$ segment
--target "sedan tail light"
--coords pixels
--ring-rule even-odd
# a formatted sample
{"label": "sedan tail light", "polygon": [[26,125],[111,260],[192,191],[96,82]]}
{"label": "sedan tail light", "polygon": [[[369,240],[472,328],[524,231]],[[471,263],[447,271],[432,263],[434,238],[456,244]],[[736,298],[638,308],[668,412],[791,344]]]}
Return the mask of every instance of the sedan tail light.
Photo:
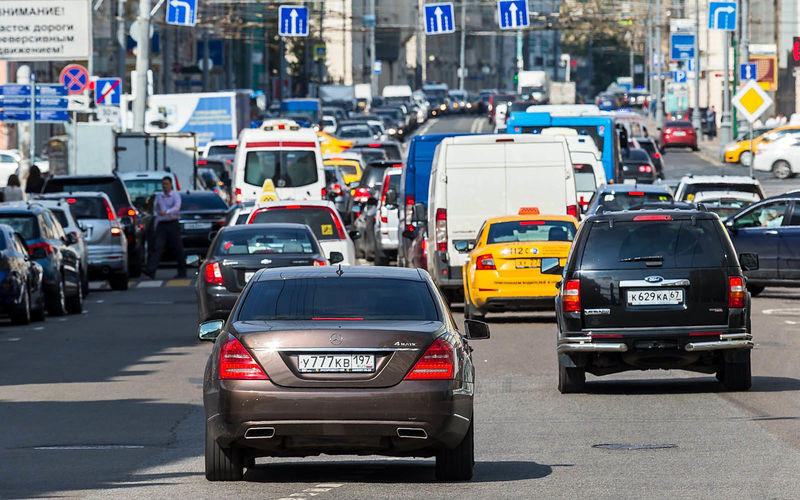
{"label": "sedan tail light", "polygon": [[729,308],[744,308],[746,304],[746,293],[743,278],[739,276],[729,276]]}
{"label": "sedan tail light", "polygon": [[244,347],[237,338],[231,338],[221,345],[219,360],[219,378],[222,380],[268,380],[269,378]]}
{"label": "sedan tail light", "polygon": [[638,167],[638,171],[644,173],[648,173],[652,172],[652,167],[649,165],[641,165]]}
{"label": "sedan tail light", "polygon": [[221,271],[221,267],[219,261],[213,261],[206,264],[205,271],[205,279],[206,283],[220,285],[224,285],[224,278]]}
{"label": "sedan tail light", "polygon": [[30,254],[33,259],[40,259],[45,257],[54,253],[54,249],[53,246],[46,242],[41,242],[28,245],[28,249]]}
{"label": "sedan tail light", "polygon": [[566,282],[562,296],[562,308],[563,312],[581,312],[580,286],[580,279],[571,279]]}
{"label": "sedan tail light", "polygon": [[452,380],[455,372],[455,352],[453,348],[449,343],[439,337],[433,343],[425,352],[406,376],[404,380]]}
{"label": "sedan tail light", "polygon": [[492,254],[484,254],[479,256],[476,260],[476,270],[496,270],[495,262],[494,262]]}
{"label": "sedan tail light", "polygon": [[442,251],[447,251],[447,212],[445,208],[437,208],[435,216],[435,238],[437,246],[437,250]]}

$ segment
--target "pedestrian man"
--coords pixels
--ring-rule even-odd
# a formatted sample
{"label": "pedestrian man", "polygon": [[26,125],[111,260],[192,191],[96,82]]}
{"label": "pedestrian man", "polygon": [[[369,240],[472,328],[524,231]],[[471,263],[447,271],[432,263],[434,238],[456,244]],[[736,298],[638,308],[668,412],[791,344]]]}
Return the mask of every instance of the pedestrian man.
{"label": "pedestrian man", "polygon": [[150,254],[148,264],[144,273],[151,278],[154,277],[165,247],[171,249],[176,259],[178,271],[176,278],[186,278],[186,272],[184,250],[180,233],[179,217],[181,206],[181,199],[179,194],[173,190],[172,178],[166,175],[162,180],[162,187],[163,193],[157,195],[154,206],[155,219],[154,223],[155,227],[154,248]]}
{"label": "pedestrian man", "polygon": [[707,109],[706,114],[706,122],[707,135],[710,139],[716,137],[717,130],[716,119],[716,113],[715,108],[713,105]]}

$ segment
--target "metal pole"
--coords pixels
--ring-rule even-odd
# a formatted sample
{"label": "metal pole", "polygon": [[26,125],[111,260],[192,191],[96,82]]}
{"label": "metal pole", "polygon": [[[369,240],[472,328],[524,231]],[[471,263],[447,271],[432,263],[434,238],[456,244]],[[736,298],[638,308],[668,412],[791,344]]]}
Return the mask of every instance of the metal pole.
{"label": "metal pole", "polygon": [[730,77],[729,73],[730,71],[729,51],[730,45],[730,31],[724,31],[723,60],[724,64],[723,75],[723,109],[720,130],[720,138],[719,142],[720,148],[720,156],[724,159],[724,149],[731,140],[731,114]]}
{"label": "metal pole", "polygon": [[[326,1],[322,0],[320,6],[319,29],[319,43],[324,46],[326,46],[323,35],[324,14],[325,10],[325,2]],[[318,86],[323,84],[325,61],[328,59],[321,59],[317,63],[317,72]],[[326,58],[327,58],[327,46],[326,48]]]}
{"label": "metal pole", "polygon": [[210,54],[209,39],[209,33],[207,29],[203,30],[202,39],[202,53],[201,58],[202,80],[202,87],[204,92],[209,92],[209,70],[210,72],[209,63]]}
{"label": "metal pole", "polygon": [[464,90],[465,68],[465,43],[466,21],[466,0],[461,0],[461,23],[460,44],[459,67],[459,90]]}
{"label": "metal pole", "polygon": [[30,78],[31,102],[30,111],[31,115],[30,120],[30,157],[31,165],[35,164],[36,133],[35,126],[35,115],[36,117],[35,108],[36,86],[36,75],[31,71]]}
{"label": "metal pole", "polygon": [[635,89],[634,81],[635,77],[634,66],[634,34],[633,30],[630,31],[631,37],[630,41],[629,62],[629,66],[631,82],[631,90]]}
{"label": "metal pole", "polygon": [[740,61],[743,63],[749,63],[749,6],[750,0],[741,0],[740,49]]}
{"label": "metal pole", "polygon": [[646,36],[644,66],[644,86],[645,90],[648,94],[648,101],[649,99],[649,94],[651,87],[651,80],[650,73],[652,70],[652,32],[651,9],[650,3],[648,1],[648,12],[646,24]]}
{"label": "metal pole", "polygon": [[695,65],[694,70],[694,104],[692,116],[692,120],[693,128],[698,132],[698,137],[702,137],[702,124],[700,112],[700,63],[699,40],[700,25],[699,18],[699,0],[695,0],[695,19],[694,56]]}
{"label": "metal pole", "polygon": [[656,0],[656,57],[657,73],[655,85],[656,85],[656,114],[655,118],[657,127],[661,127],[664,119],[663,113],[662,96],[662,82],[663,62],[661,42],[661,23],[662,17],[661,0]]}
{"label": "metal pole", "polygon": [[149,35],[150,27],[150,20],[151,0],[139,0],[139,13],[137,19],[140,29],[138,37],[136,60],[136,78],[135,97],[133,105],[133,112],[134,116],[133,131],[143,133],[145,124],[145,118],[147,95],[147,79],[149,67],[149,59],[150,39]]}
{"label": "metal pole", "polygon": [[376,59],[375,54],[375,25],[377,22],[375,0],[369,0],[368,4],[369,6],[369,12],[375,21],[368,30],[369,38],[369,80],[371,87],[373,97],[378,94],[377,89],[377,84],[378,84],[375,73],[375,63]]}
{"label": "metal pole", "polygon": [[284,81],[286,78],[286,68],[285,45],[285,37],[281,36],[279,40],[279,98],[282,102],[282,100],[289,97],[287,94],[284,83]]}
{"label": "metal pole", "polygon": [[754,175],[753,168],[754,161],[754,154],[755,152],[753,148],[753,126],[752,122],[748,121],[749,123],[749,138],[750,142],[751,160],[749,163],[749,171],[751,179]]}

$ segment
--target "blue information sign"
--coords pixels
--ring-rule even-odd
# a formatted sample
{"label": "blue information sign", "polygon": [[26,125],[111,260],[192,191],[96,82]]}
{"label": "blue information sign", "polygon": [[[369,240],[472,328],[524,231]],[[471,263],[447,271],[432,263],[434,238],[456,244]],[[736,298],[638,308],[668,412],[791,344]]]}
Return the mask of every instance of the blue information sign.
{"label": "blue information sign", "polygon": [[197,0],[168,0],[167,5],[166,22],[173,25],[193,27],[196,23],[197,7]]}
{"label": "blue information sign", "polygon": [[455,32],[454,24],[453,3],[440,3],[438,4],[429,4],[425,5],[425,24],[426,34],[438,34],[451,33]]}
{"label": "blue information sign", "polygon": [[690,59],[694,58],[695,34],[677,33],[672,33],[670,36],[670,56],[671,60],[676,61]]}
{"label": "blue information sign", "polygon": [[283,5],[279,7],[279,36],[308,36],[309,32],[308,13],[308,8],[301,6]]}
{"label": "blue information sign", "polygon": [[500,29],[515,29],[529,27],[529,21],[527,0],[498,0],[498,20]]}

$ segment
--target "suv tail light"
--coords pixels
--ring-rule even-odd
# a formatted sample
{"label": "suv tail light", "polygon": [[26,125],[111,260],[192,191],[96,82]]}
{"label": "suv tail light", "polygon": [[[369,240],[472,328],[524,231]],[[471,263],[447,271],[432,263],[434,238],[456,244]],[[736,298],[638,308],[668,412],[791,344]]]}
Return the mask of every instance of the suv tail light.
{"label": "suv tail light", "polygon": [[566,282],[562,296],[562,308],[563,312],[581,312],[580,286],[580,279],[571,279]]}
{"label": "suv tail light", "polygon": [[567,216],[568,215],[572,216],[577,219],[579,215],[578,205],[570,205],[566,207]]}
{"label": "suv tail light", "polygon": [[743,278],[739,276],[729,276],[729,301],[728,308],[744,308],[746,304],[746,293]]}
{"label": "suv tail light", "polygon": [[107,214],[107,219],[110,220],[115,220],[116,216],[111,206],[107,200],[103,199]]}
{"label": "suv tail light", "polygon": [[327,189],[324,187],[322,187],[321,190],[321,198],[323,198],[324,199],[327,195]]}
{"label": "suv tail light", "polygon": [[652,172],[652,167],[649,165],[641,165],[637,168],[639,172],[648,173]]}
{"label": "suv tail light", "polygon": [[268,380],[269,378],[244,347],[237,338],[231,338],[224,342],[220,350],[219,359],[219,378],[222,380]]}
{"label": "suv tail light", "polygon": [[445,208],[437,208],[435,215],[435,239],[437,246],[437,250],[442,251],[447,251],[447,212]]}
{"label": "suv tail light", "polygon": [[495,262],[494,262],[492,254],[484,254],[479,256],[476,260],[476,270],[496,270]]}
{"label": "suv tail light", "polygon": [[205,279],[206,283],[220,285],[224,285],[224,278],[221,271],[220,263],[217,261],[213,261],[206,264],[205,271]]}
{"label": "suv tail light", "polygon": [[455,372],[455,353],[453,348],[449,343],[439,337],[433,343],[424,353],[404,379],[407,380],[452,380]]}
{"label": "suv tail light", "polygon": [[242,192],[241,188],[236,188],[235,191],[235,202],[238,203],[242,203]]}
{"label": "suv tail light", "polygon": [[413,231],[414,227],[411,222],[413,219],[413,210],[415,202],[415,197],[412,195],[405,195],[405,210],[404,214],[405,226],[406,230]]}
{"label": "suv tail light", "polygon": [[381,196],[380,203],[380,221],[383,223],[388,223],[388,212],[385,205],[386,199],[386,194],[389,188],[389,183],[390,177],[388,174],[384,176]]}

